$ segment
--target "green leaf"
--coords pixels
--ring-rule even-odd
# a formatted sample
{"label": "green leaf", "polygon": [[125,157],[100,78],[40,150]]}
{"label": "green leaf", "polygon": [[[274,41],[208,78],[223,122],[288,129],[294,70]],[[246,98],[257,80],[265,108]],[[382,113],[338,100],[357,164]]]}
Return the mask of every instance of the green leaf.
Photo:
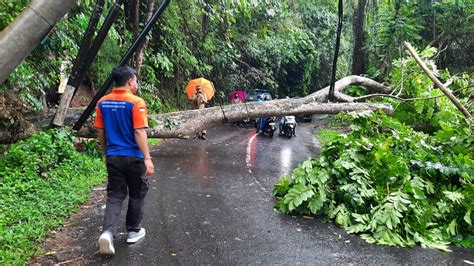
{"label": "green leaf", "polygon": [[274,187],[272,195],[275,196],[282,197],[289,191],[290,187],[290,180],[287,178],[283,176],[282,176],[277,184],[274,185]]}
{"label": "green leaf", "polygon": [[457,223],[456,219],[453,219],[450,223],[446,229],[446,232],[450,234],[451,236],[455,236],[457,233]]}
{"label": "green leaf", "polygon": [[324,204],[324,200],[320,197],[317,195],[315,195],[309,200],[308,205],[309,210],[310,208],[311,213],[316,214],[321,210]]}
{"label": "green leaf", "polygon": [[463,216],[464,221],[470,225],[472,225],[471,216],[471,209],[468,209],[468,210],[464,216],[464,218]]}
{"label": "green leaf", "polygon": [[283,198],[284,202],[284,203],[288,205],[288,209],[290,212],[292,211],[302,204],[306,200],[314,195],[313,187],[310,185],[307,186],[303,184],[298,184],[291,188]]}
{"label": "green leaf", "polygon": [[283,199],[281,199],[277,201],[275,207],[278,210],[283,213],[287,213],[286,214],[290,212],[288,209],[288,205],[284,203]]}
{"label": "green leaf", "polygon": [[464,197],[461,193],[454,191],[443,191],[443,193],[446,197],[448,199],[455,203],[461,203],[461,202],[464,198]]}
{"label": "green leaf", "polygon": [[156,120],[152,119],[150,119],[149,122],[150,127],[155,127],[159,124],[158,123]]}

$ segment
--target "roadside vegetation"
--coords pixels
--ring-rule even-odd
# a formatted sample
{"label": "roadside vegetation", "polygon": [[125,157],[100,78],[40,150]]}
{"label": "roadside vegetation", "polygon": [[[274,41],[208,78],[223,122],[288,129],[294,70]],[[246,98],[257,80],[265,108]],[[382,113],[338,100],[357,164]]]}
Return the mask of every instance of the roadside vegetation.
{"label": "roadside vegetation", "polygon": [[[394,116],[389,117],[383,113],[374,113],[367,111],[339,115],[335,120],[351,128],[347,134],[331,130],[323,130],[318,133],[323,146],[320,157],[306,161],[296,168],[290,177],[283,177],[274,187],[273,195],[278,198],[275,208],[284,213],[320,214],[344,228],[350,233],[356,233],[370,243],[407,247],[418,245],[448,251],[450,243],[469,248],[474,248],[474,184],[474,138],[472,121],[466,120],[448,99],[437,89],[432,88],[430,81],[421,71],[416,69],[414,60],[404,58],[394,62],[392,73],[392,88],[403,87],[400,98],[426,98],[415,101],[386,100],[397,106]],[[465,103],[473,93],[472,88],[467,89],[468,75],[453,78],[444,70],[439,73],[453,80],[452,89],[457,88],[459,96]],[[422,53],[426,60],[435,54],[435,50],[427,49]],[[405,79],[400,78],[400,70],[405,70]]]}
{"label": "roadside vegetation", "polygon": [[53,130],[37,134],[24,141],[12,145],[2,154],[0,163],[0,265],[21,265],[27,263],[31,255],[42,253],[38,244],[48,235],[52,229],[62,225],[67,217],[77,210],[79,205],[87,200],[93,186],[104,182],[106,177],[106,171],[95,142],[89,142],[83,145],[85,152],[77,152],[72,141],[74,135],[64,130]]}

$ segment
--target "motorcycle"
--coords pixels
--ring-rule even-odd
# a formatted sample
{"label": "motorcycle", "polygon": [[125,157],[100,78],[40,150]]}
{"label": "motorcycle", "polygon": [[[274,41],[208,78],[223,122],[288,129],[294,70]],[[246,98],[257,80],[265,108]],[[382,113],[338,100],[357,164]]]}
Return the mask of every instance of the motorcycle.
{"label": "motorcycle", "polygon": [[272,116],[273,117],[268,117],[266,120],[262,130],[262,134],[264,135],[266,134],[270,136],[270,138],[273,138],[274,133],[276,129],[276,127],[275,123],[276,117]]}
{"label": "motorcycle", "polygon": [[280,125],[279,129],[280,129],[279,133],[281,136],[285,136],[291,139],[291,137],[296,136],[295,132],[296,126],[296,121],[295,116],[284,116],[280,122]]}

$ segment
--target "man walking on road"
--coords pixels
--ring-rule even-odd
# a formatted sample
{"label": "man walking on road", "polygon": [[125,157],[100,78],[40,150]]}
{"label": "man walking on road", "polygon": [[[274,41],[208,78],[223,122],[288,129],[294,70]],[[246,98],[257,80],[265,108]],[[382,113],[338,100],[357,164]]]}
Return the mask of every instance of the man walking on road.
{"label": "man walking on road", "polygon": [[149,151],[147,140],[147,135],[145,130],[148,126],[146,106],[144,100],[137,96],[138,88],[136,73],[134,69],[121,65],[114,70],[113,77],[116,86],[111,93],[101,98],[96,106],[96,119],[94,125],[98,130],[98,136],[101,147],[106,156],[106,165],[108,173],[107,198],[102,233],[98,241],[100,254],[109,255],[115,254],[113,240],[116,233],[123,201],[127,196],[128,190],[129,200],[128,209],[126,217],[127,243],[134,243],[145,236],[145,229],[140,226],[143,212],[144,199],[149,187],[148,177],[154,174],[154,168]]}

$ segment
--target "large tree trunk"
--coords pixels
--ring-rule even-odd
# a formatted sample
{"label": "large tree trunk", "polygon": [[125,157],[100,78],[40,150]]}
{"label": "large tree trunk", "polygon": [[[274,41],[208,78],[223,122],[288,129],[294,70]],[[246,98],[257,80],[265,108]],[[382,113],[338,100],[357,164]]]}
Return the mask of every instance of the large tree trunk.
{"label": "large tree trunk", "polygon": [[[230,105],[219,107],[215,107],[198,110],[193,110],[153,115],[149,115],[150,125],[157,124],[147,130],[150,138],[187,138],[204,129],[223,123],[243,120],[249,117],[254,118],[265,116],[273,116],[307,114],[336,114],[342,112],[346,112],[360,110],[382,110],[389,114],[393,112],[392,106],[388,104],[350,103],[326,103],[329,87],[326,88],[300,99],[285,99],[261,102],[260,103],[254,102]],[[390,88],[374,81],[370,79],[358,76],[349,76],[340,80],[335,83],[336,98],[344,101],[353,99],[341,92],[350,85],[366,86],[370,92],[386,93],[390,92]],[[34,121],[34,125],[38,128],[49,121],[50,117],[46,114],[29,117],[29,121]],[[66,119],[65,124],[71,123],[77,120],[83,109],[71,109]],[[92,119],[79,133],[82,136],[95,136],[95,131],[92,127]],[[0,129],[0,142],[9,142],[9,138],[8,129]],[[20,137],[23,138],[28,135],[25,134]]]}
{"label": "large tree trunk", "polygon": [[140,0],[134,0],[133,19],[132,17],[133,25],[133,34],[135,40],[138,36],[139,32],[140,12]]}
{"label": "large tree trunk", "polygon": [[31,5],[27,8],[6,28],[0,34],[0,85],[4,82],[10,74],[27,56],[40,42],[44,37],[53,27],[74,5],[77,0],[34,0]]}
{"label": "large tree trunk", "polygon": [[220,107],[215,107],[203,109],[169,113],[156,115],[150,115],[149,118],[156,121],[157,125],[148,129],[148,136],[151,138],[188,138],[196,133],[213,126],[227,122],[241,121],[249,117],[255,118],[258,117],[307,114],[335,114],[359,110],[382,110],[389,114],[393,113],[392,105],[386,104],[354,103],[321,103],[317,102],[305,103],[305,98],[300,99],[285,99],[269,101],[257,103],[257,102],[237,104]]}
{"label": "large tree trunk", "polygon": [[[150,128],[148,132],[150,137],[155,138],[187,138],[195,133],[212,126],[226,122],[240,121],[249,117],[254,118],[265,116],[298,115],[299,114],[334,114],[359,110],[382,110],[389,114],[393,113],[392,105],[384,104],[352,103],[326,103],[328,98],[329,86],[303,98],[297,99],[286,99],[269,101],[257,103],[255,102],[224,106],[223,109],[216,107],[204,109],[170,113],[155,115],[149,117],[157,122],[157,126]],[[349,76],[340,80],[335,83],[335,93],[336,99],[345,102],[353,102],[353,97],[340,93],[346,88],[352,85],[363,86],[369,89],[369,93],[391,93],[391,88],[377,82],[368,78],[357,76]]]}
{"label": "large tree trunk", "polygon": [[[137,72],[137,76],[140,76],[141,67],[143,63],[144,59],[144,52],[147,47],[149,42],[149,38],[147,36],[145,40],[143,43],[140,47],[136,52],[134,56],[135,58],[135,69]],[[148,6],[148,8],[145,20],[143,21],[148,21],[152,16],[154,12],[156,0],[148,0],[147,8]]]}
{"label": "large tree trunk", "polygon": [[204,7],[204,9],[201,20],[201,42],[204,42],[207,36],[209,28],[210,16],[209,14],[211,10],[211,8],[209,0],[205,0],[203,1]]}
{"label": "large tree trunk", "polygon": [[367,58],[364,47],[365,41],[365,35],[364,24],[365,18],[366,0],[359,0],[358,6],[354,13],[353,24],[353,34],[354,46],[352,58],[352,75],[359,75],[367,72]]}

